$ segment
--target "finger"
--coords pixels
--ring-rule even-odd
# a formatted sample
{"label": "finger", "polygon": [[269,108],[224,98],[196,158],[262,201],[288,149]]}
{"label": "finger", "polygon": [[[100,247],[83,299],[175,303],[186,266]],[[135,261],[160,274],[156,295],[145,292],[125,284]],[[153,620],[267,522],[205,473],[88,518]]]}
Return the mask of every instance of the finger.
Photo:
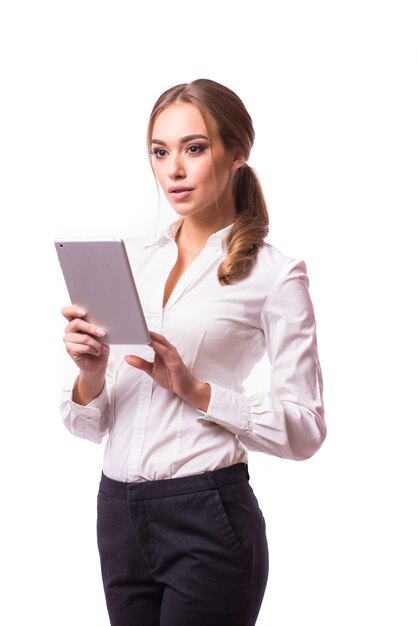
{"label": "finger", "polygon": [[153,367],[153,363],[146,360],[140,357],[133,355],[125,355],[125,361],[130,365],[139,369],[140,369],[150,375],[152,371]]}
{"label": "finger", "polygon": [[80,333],[66,333],[63,339],[65,343],[77,344],[78,345],[85,345],[100,353],[102,352],[103,347],[105,347],[102,343],[96,340],[89,335],[84,335]]}
{"label": "finger", "polygon": [[81,332],[89,335],[100,337],[104,337],[106,335],[106,331],[103,329],[82,319],[72,319],[64,331],[67,333]]}
{"label": "finger", "polygon": [[150,331],[150,336],[154,338],[154,340],[161,344],[166,346],[167,347],[173,346],[172,345],[164,336],[154,332],[155,331]]}
{"label": "finger", "polygon": [[77,305],[72,304],[62,308],[61,312],[64,317],[69,321],[70,321],[75,318],[83,317],[87,314],[84,308]]}
{"label": "finger", "polygon": [[66,344],[67,351],[74,360],[76,360],[86,355],[91,355],[97,357],[102,356],[102,350],[97,350],[91,346],[85,344],[81,344],[68,342]]}
{"label": "finger", "polygon": [[73,341],[69,341],[65,339],[65,345],[68,353],[80,353],[92,354],[95,356],[103,356],[109,354],[109,347],[101,344],[96,345],[92,345],[85,342],[81,343],[77,340]]}
{"label": "finger", "polygon": [[150,347],[159,352],[165,352],[169,351],[169,347],[168,349],[165,345],[154,340],[152,340],[149,344]]}
{"label": "finger", "polygon": [[159,354],[167,356],[171,353],[172,354],[177,353],[175,346],[174,346],[168,342],[167,341],[168,345],[164,343],[159,342],[156,340],[152,340],[148,345],[152,348]]}

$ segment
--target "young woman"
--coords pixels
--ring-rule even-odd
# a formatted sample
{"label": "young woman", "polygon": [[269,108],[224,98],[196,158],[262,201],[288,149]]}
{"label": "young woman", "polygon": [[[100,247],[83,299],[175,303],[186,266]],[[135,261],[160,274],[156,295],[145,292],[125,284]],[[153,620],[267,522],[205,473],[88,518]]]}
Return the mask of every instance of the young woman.
{"label": "young woman", "polygon": [[[62,310],[68,322],[64,338],[67,351],[81,370],[73,388],[65,393],[62,405],[63,422],[73,434],[99,443],[108,434],[98,498],[98,542],[107,606],[112,626],[252,626],[256,621],[268,578],[268,552],[264,518],[249,482],[247,449],[301,461],[315,454],[326,436],[322,395],[322,378],[317,349],[315,320],[304,260],[288,257],[263,240],[268,232],[268,213],[257,175],[247,163],[254,138],[251,118],[236,93],[211,80],[201,79],[166,90],[157,101],[149,119],[148,142],[153,174],[179,218],[156,236],[127,240],[128,251],[152,339],[149,346],[106,346],[104,331],[86,322],[85,313],[69,305]],[[269,389],[248,396],[243,393],[243,382],[267,350],[272,365]]]}

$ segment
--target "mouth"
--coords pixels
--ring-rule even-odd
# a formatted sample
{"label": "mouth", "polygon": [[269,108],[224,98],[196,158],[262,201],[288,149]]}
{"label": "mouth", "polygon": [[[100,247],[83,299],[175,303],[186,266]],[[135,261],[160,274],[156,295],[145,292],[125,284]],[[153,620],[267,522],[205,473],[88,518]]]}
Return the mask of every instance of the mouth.
{"label": "mouth", "polygon": [[168,188],[168,192],[171,193],[179,193],[193,190],[193,188],[190,188],[182,186],[172,186]]}
{"label": "mouth", "polygon": [[168,191],[172,198],[176,200],[182,200],[186,198],[192,193],[193,189],[194,188],[189,188],[181,186],[177,186],[179,187],[170,187],[169,186]]}

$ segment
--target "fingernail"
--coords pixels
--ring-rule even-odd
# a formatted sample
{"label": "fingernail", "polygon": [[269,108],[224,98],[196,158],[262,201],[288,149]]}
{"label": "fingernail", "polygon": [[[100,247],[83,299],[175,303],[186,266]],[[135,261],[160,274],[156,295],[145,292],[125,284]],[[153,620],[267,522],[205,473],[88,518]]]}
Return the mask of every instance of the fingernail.
{"label": "fingernail", "polygon": [[102,350],[102,354],[106,355],[109,354],[109,349],[107,347],[103,346]]}
{"label": "fingernail", "polygon": [[104,329],[100,328],[96,328],[95,330],[96,334],[98,334],[100,336],[104,336],[106,333]]}
{"label": "fingernail", "polygon": [[77,309],[76,312],[79,315],[84,316],[86,315],[86,311],[81,309]]}

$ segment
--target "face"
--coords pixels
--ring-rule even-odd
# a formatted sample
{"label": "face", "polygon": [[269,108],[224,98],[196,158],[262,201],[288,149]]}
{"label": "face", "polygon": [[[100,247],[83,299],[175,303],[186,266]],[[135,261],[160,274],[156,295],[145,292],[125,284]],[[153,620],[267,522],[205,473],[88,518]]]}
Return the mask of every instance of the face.
{"label": "face", "polygon": [[153,171],[170,204],[179,215],[185,216],[198,214],[208,220],[217,218],[216,199],[221,213],[234,218],[234,205],[232,191],[233,174],[244,162],[244,158],[235,158],[231,152],[225,150],[219,134],[216,121],[209,115],[207,129],[199,109],[190,103],[176,103],[169,106],[159,114],[154,123],[151,148]]}

